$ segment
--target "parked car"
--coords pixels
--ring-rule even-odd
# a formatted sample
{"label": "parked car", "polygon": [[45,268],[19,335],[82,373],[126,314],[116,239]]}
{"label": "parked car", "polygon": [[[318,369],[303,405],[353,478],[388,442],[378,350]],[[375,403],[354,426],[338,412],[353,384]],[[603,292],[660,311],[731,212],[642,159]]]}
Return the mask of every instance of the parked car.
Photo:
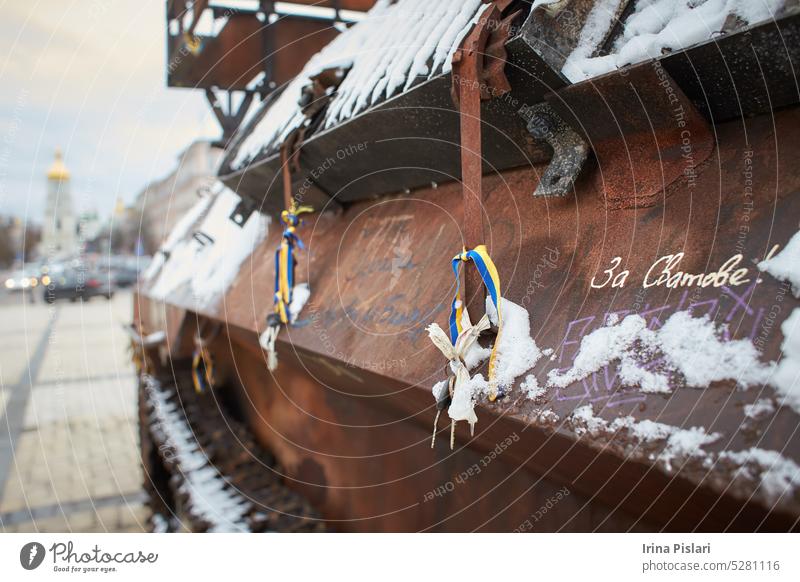
{"label": "parked car", "polygon": [[100,272],[109,273],[115,287],[120,289],[134,286],[137,282],[140,274],[146,267],[149,262],[150,258],[146,256],[134,256],[117,255],[104,257],[97,262],[95,266]]}
{"label": "parked car", "polygon": [[37,287],[39,283],[38,272],[33,272],[27,269],[21,269],[11,273],[11,274],[5,281],[5,288],[13,292],[20,292]]}
{"label": "parked car", "polygon": [[126,288],[135,285],[139,276],[139,272],[135,268],[123,267],[115,268],[110,271],[112,277],[115,285],[119,288]]}
{"label": "parked car", "polygon": [[114,293],[114,287],[110,278],[106,273],[102,275],[95,272],[76,269],[54,269],[42,277],[41,283],[43,288],[43,295],[46,302],[53,303],[59,299],[67,299],[71,301],[84,300],[88,301],[91,297],[100,296],[110,300]]}

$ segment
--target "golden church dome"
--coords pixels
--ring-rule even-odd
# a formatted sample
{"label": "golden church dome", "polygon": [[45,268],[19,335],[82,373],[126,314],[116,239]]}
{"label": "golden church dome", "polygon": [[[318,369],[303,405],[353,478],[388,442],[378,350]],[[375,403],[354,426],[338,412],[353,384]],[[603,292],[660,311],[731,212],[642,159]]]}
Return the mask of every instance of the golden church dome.
{"label": "golden church dome", "polygon": [[50,180],[67,180],[70,178],[70,174],[65,164],[64,164],[61,150],[57,149],[55,153],[55,159],[47,173],[47,178]]}

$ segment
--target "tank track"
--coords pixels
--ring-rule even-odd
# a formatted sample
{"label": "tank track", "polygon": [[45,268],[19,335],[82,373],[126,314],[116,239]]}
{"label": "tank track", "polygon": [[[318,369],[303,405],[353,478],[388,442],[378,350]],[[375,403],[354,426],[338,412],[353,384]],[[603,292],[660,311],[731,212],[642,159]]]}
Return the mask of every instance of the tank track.
{"label": "tank track", "polygon": [[283,484],[273,456],[257,443],[247,427],[224,413],[218,401],[209,394],[196,394],[188,372],[175,372],[177,382],[161,380],[149,375],[142,375],[139,384],[139,406],[142,461],[145,472],[145,488],[152,511],[151,530],[159,532],[189,531],[198,532],[242,531],[247,532],[313,532],[326,530],[324,523],[306,500]]}

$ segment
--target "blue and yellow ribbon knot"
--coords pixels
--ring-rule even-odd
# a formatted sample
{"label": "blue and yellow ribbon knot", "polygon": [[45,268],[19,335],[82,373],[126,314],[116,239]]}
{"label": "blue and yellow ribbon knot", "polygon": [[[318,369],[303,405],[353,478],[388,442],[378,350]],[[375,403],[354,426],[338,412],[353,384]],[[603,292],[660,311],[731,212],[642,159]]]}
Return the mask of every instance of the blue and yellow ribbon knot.
{"label": "blue and yellow ribbon knot", "polygon": [[460,286],[459,275],[461,264],[471,262],[475,265],[487,290],[497,312],[497,322],[498,332],[490,356],[488,373],[490,386],[492,386],[492,393],[490,400],[496,400],[496,393],[494,386],[495,367],[497,348],[499,344],[502,325],[500,280],[496,267],[488,253],[485,245],[478,245],[472,251],[464,249],[452,259],[452,266],[456,282],[456,293],[452,303],[449,324],[451,342],[455,345],[457,339],[462,330],[461,321],[464,307],[460,294]]}
{"label": "blue and yellow ribbon knot", "polygon": [[283,233],[281,243],[276,252],[275,259],[276,269],[275,273],[274,298],[275,311],[283,324],[288,324],[290,320],[289,315],[289,306],[292,300],[294,283],[294,272],[295,268],[294,251],[295,247],[305,249],[302,241],[296,234],[296,229],[302,222],[300,214],[313,212],[313,208],[306,206],[298,206],[294,201],[290,208],[282,212],[281,219],[286,226]]}
{"label": "blue and yellow ribbon knot", "polygon": [[193,355],[191,372],[194,389],[198,394],[203,393],[208,389],[214,385],[214,366],[212,356],[206,347],[201,345],[196,347]]}

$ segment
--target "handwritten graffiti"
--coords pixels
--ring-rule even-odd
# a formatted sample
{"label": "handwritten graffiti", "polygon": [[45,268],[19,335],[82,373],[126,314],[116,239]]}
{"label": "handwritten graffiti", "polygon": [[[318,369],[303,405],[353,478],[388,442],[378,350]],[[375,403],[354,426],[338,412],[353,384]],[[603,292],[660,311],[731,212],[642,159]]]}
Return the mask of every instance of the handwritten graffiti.
{"label": "handwritten graffiti", "polygon": [[[646,320],[649,329],[659,329],[673,313],[686,310],[697,318],[707,315],[710,319],[727,324],[722,330],[722,339],[731,340],[733,334],[753,340],[765,315],[765,308],[751,305],[757,281],[753,281],[741,292],[726,286],[721,287],[721,292],[716,298],[700,300],[687,289],[682,293],[677,303],[654,306],[646,303],[641,311],[626,309],[583,317],[569,322],[555,358],[559,371],[566,371],[571,368],[578,353],[583,337],[605,324],[611,314],[621,319],[635,312]],[[611,364],[590,375],[579,383],[557,391],[556,399],[560,401],[573,400],[604,401],[606,406],[612,407],[627,403],[642,401],[646,398],[634,388],[621,386],[615,364]],[[659,359],[647,363],[644,368],[657,367]]]}
{"label": "handwritten graffiti", "polygon": [[372,260],[363,265],[359,270],[351,274],[346,274],[345,281],[348,283],[360,278],[367,277],[382,273],[392,276],[392,281],[396,281],[394,277],[401,271],[412,270],[418,268],[419,264],[414,262],[410,252],[398,256],[388,257],[384,257]]}
{"label": "handwritten graffiti", "polygon": [[384,298],[380,304],[366,306],[359,304],[355,299],[343,307],[328,308],[319,310],[309,310],[314,312],[313,317],[307,317],[295,322],[294,327],[299,328],[312,324],[326,328],[332,328],[341,323],[345,318],[357,326],[372,328],[377,334],[382,331],[405,333],[412,343],[416,343],[425,332],[425,326],[448,306],[444,302],[440,302],[432,308],[419,309],[405,294],[395,294]]}

